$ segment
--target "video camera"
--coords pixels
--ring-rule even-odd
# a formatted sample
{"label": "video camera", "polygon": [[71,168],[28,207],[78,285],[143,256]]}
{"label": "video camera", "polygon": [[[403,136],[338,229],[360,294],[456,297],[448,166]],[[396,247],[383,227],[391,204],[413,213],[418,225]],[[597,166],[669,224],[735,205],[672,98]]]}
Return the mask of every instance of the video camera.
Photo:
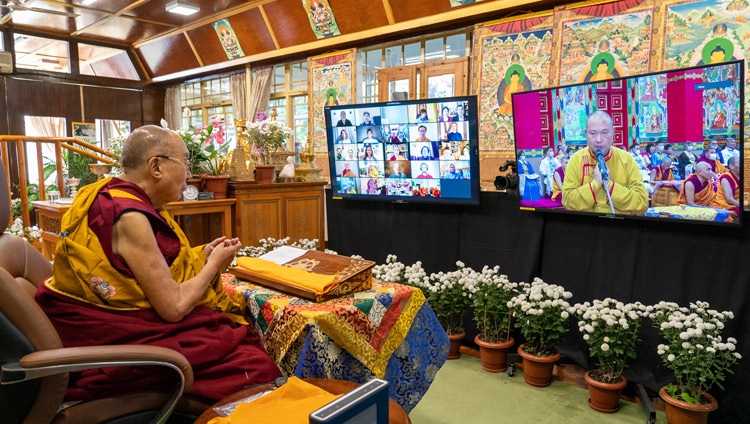
{"label": "video camera", "polygon": [[516,191],[518,187],[519,181],[518,172],[517,161],[513,160],[507,160],[503,165],[499,167],[499,172],[505,172],[510,168],[511,172],[505,175],[500,175],[495,178],[494,185],[497,190]]}

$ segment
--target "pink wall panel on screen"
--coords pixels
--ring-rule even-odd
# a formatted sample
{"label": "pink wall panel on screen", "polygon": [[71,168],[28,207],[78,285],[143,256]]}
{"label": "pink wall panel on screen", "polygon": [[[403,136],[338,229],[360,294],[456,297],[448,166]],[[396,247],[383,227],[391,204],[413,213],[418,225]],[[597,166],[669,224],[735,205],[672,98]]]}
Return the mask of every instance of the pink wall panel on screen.
{"label": "pink wall panel on screen", "polygon": [[690,71],[680,71],[682,72],[669,73],[667,78],[671,81],[667,85],[667,105],[668,113],[667,119],[669,131],[669,142],[701,141],[703,138],[702,96],[703,92],[695,89],[695,85],[703,81],[698,78],[692,78],[675,80],[676,75],[683,76]]}
{"label": "pink wall panel on screen", "polygon": [[516,149],[530,149],[541,148],[542,143],[540,101],[539,92],[529,92],[527,93],[516,94],[512,96],[513,106],[513,114],[515,134]]}

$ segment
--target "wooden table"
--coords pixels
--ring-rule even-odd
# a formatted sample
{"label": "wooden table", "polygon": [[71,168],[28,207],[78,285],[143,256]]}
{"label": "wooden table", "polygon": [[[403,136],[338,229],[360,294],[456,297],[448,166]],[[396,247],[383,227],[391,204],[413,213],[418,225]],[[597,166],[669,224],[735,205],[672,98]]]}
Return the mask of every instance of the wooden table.
{"label": "wooden table", "polygon": [[[206,424],[212,419],[218,417],[213,408],[237,401],[267,390],[274,388],[274,384],[264,384],[245,389],[223,399],[215,404],[198,417],[194,424]],[[327,391],[333,394],[344,394],[356,388],[360,385],[351,381],[317,378],[305,378],[303,380]],[[389,423],[394,424],[410,424],[411,422],[408,415],[402,407],[393,399],[389,397]],[[279,422],[283,422],[283,412],[279,413]]]}
{"label": "wooden table", "polygon": [[[217,200],[185,201],[168,203],[165,208],[172,217],[218,213],[221,217],[221,234],[231,238],[233,233],[232,210],[236,199],[219,199]],[[69,208],[70,204],[53,203],[48,201],[34,201],[30,203],[36,208],[38,226],[42,231],[42,237],[45,248],[46,259],[53,260],[55,249],[59,236],[62,217]],[[205,240],[195,240],[189,238],[191,244],[198,245],[208,242]]]}

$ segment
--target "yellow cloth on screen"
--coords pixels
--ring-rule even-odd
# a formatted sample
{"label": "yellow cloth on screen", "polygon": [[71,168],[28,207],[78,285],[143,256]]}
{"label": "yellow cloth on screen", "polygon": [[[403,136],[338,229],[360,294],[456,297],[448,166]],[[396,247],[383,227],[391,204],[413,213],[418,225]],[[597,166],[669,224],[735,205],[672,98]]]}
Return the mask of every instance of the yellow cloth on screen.
{"label": "yellow cloth on screen", "polygon": [[324,294],[336,287],[338,283],[334,281],[335,275],[326,275],[313,273],[299,268],[283,266],[260,258],[240,257],[237,260],[237,264],[241,267],[246,269],[257,275],[276,281],[282,282],[297,287],[314,291],[317,294]]}
{"label": "yellow cloth on screen", "polygon": [[261,424],[308,424],[311,413],[338,398],[341,395],[334,395],[320,388],[295,377],[290,377],[286,383],[272,392],[251,402],[239,404],[233,413],[227,417],[218,417],[211,420],[208,424],[242,424],[246,423]]}

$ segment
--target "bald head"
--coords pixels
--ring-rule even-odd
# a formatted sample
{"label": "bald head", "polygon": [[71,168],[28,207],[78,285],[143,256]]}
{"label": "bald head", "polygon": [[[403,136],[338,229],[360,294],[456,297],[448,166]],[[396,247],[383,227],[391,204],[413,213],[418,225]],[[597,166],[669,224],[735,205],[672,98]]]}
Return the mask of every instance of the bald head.
{"label": "bald head", "polygon": [[138,128],[132,132],[124,144],[121,157],[122,167],[134,170],[139,168],[148,162],[149,158],[155,154],[163,154],[162,151],[171,150],[175,142],[181,142],[179,135],[172,131],[155,125],[147,125]]}
{"label": "bald head", "polygon": [[705,162],[698,162],[695,166],[695,170],[698,171],[709,171],[712,169],[709,163]]}
{"label": "bald head", "polygon": [[739,156],[733,156],[728,159],[727,164],[729,166],[739,166]]}

